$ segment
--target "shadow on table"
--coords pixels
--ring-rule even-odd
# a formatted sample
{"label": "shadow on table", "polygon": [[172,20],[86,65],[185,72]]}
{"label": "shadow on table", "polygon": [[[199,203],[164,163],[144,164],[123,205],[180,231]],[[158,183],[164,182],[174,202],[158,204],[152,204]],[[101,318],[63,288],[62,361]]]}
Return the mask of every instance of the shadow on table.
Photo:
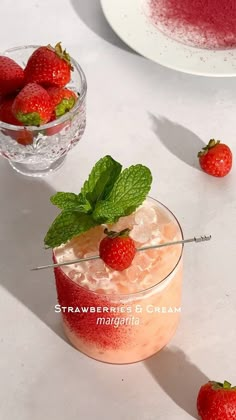
{"label": "shadow on table", "polygon": [[1,261],[2,270],[1,275],[0,284],[29,309],[58,335],[65,340],[60,323],[60,315],[56,314],[54,308],[56,303],[56,294],[52,270],[33,272],[29,270],[35,266],[51,263],[51,255],[50,250],[44,251],[43,241],[46,231],[57,214],[57,210],[50,203],[49,198],[54,192],[51,188],[44,180],[28,178],[17,174],[9,165],[7,161],[1,158],[0,165],[0,176],[1,180],[0,187],[1,206],[0,211],[1,223],[0,227]]}
{"label": "shadow on table", "polygon": [[126,45],[115,33],[110,26],[105,17],[103,13],[101,5],[100,0],[71,0],[72,5],[77,14],[84,23],[88,27],[101,38],[119,48],[127,51],[136,54],[133,50]]}
{"label": "shadow on table", "polygon": [[150,113],[149,114],[150,118],[152,122],[152,130],[157,136],[168,150],[182,161],[196,169],[200,170],[197,155],[200,150],[205,146],[204,142],[194,133],[187,128],[162,116],[156,116]]}
{"label": "shadow on table", "polygon": [[165,348],[160,352],[145,361],[144,363],[147,368],[154,378],[164,391],[173,401],[193,418],[198,419],[197,415],[196,402],[199,389],[205,383],[209,381],[208,377],[204,373],[200,371],[198,367],[193,364],[188,359],[183,351],[177,348]]}

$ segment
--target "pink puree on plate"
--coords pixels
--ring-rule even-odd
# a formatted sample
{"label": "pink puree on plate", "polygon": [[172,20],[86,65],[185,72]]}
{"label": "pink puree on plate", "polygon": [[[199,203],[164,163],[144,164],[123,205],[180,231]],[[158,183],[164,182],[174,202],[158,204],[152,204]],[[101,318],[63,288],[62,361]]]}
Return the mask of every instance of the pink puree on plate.
{"label": "pink puree on plate", "polygon": [[195,46],[212,49],[229,48],[234,48],[236,45],[236,0],[147,0],[149,3],[149,14],[152,22],[161,30],[166,33],[171,37],[181,42]]}

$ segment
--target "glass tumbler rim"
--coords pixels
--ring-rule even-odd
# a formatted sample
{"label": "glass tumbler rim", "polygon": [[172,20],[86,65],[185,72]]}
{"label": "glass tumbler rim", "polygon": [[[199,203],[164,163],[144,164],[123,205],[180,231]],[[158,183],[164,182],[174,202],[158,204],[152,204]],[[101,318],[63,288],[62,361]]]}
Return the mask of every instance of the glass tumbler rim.
{"label": "glass tumbler rim", "polygon": [[[80,95],[76,103],[73,108],[62,116],[55,120],[39,126],[18,126],[10,124],[0,121],[0,128],[6,129],[19,132],[26,129],[32,132],[36,132],[58,126],[63,123],[70,119],[74,114],[76,114],[83,104],[85,100],[87,92],[87,82],[85,74],[82,68],[78,62],[71,56],[71,62],[73,66],[79,74],[81,79],[81,90]],[[40,45],[25,45],[21,46],[17,46],[6,50],[1,54],[7,57],[9,53],[13,53],[17,51],[28,49],[36,49],[40,47]]]}

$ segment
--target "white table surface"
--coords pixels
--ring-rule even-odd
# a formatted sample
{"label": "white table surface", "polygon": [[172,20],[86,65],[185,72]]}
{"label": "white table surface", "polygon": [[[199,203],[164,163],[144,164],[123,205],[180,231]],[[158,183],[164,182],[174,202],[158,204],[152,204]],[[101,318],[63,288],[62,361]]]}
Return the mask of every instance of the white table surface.
{"label": "white table surface", "polygon": [[[236,108],[236,79],[213,79],[191,76],[166,69],[130,51],[113,33],[103,17],[98,0],[28,0],[20,1],[2,0],[0,7],[1,22],[0,31],[0,50],[17,45],[55,43],[60,40],[84,68],[88,82],[87,129],[82,141],[70,154],[63,168],[55,174],[41,180],[32,180],[16,174],[5,159],[0,158],[0,238],[1,242],[0,275],[0,418],[10,420],[76,420],[80,419],[111,420],[184,420],[196,418],[195,400],[200,385],[209,379],[236,381],[235,360],[236,328],[236,284],[235,280],[236,240],[236,165],[226,178],[218,179],[208,176],[199,170],[196,153],[211,137],[219,138],[228,143],[236,156],[235,112]],[[136,163],[149,165],[154,177],[151,194],[170,207],[180,220],[186,237],[198,234],[212,234],[213,240],[207,244],[186,246],[182,318],[177,334],[167,348],[149,360],[134,365],[116,366],[103,364],[90,359],[73,349],[64,338],[60,325],[60,315],[54,312],[56,297],[52,271],[31,273],[29,267],[50,262],[50,252],[43,251],[43,237],[57,211],[49,204],[49,196],[57,190],[78,192],[90,169],[97,160],[105,154],[110,154],[126,166]]]}

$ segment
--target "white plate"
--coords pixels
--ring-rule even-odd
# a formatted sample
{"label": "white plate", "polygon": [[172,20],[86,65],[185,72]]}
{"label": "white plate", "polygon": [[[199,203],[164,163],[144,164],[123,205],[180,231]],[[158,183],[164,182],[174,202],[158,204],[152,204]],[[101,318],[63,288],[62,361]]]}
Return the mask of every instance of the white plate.
{"label": "white plate", "polygon": [[145,0],[101,0],[102,9],[107,20],[118,36],[130,47],[142,55],[166,67],[187,73],[198,75],[214,77],[229,77],[236,76],[236,49],[224,50],[212,50],[202,49],[186,46],[171,39],[158,30],[148,19],[144,12]]}

